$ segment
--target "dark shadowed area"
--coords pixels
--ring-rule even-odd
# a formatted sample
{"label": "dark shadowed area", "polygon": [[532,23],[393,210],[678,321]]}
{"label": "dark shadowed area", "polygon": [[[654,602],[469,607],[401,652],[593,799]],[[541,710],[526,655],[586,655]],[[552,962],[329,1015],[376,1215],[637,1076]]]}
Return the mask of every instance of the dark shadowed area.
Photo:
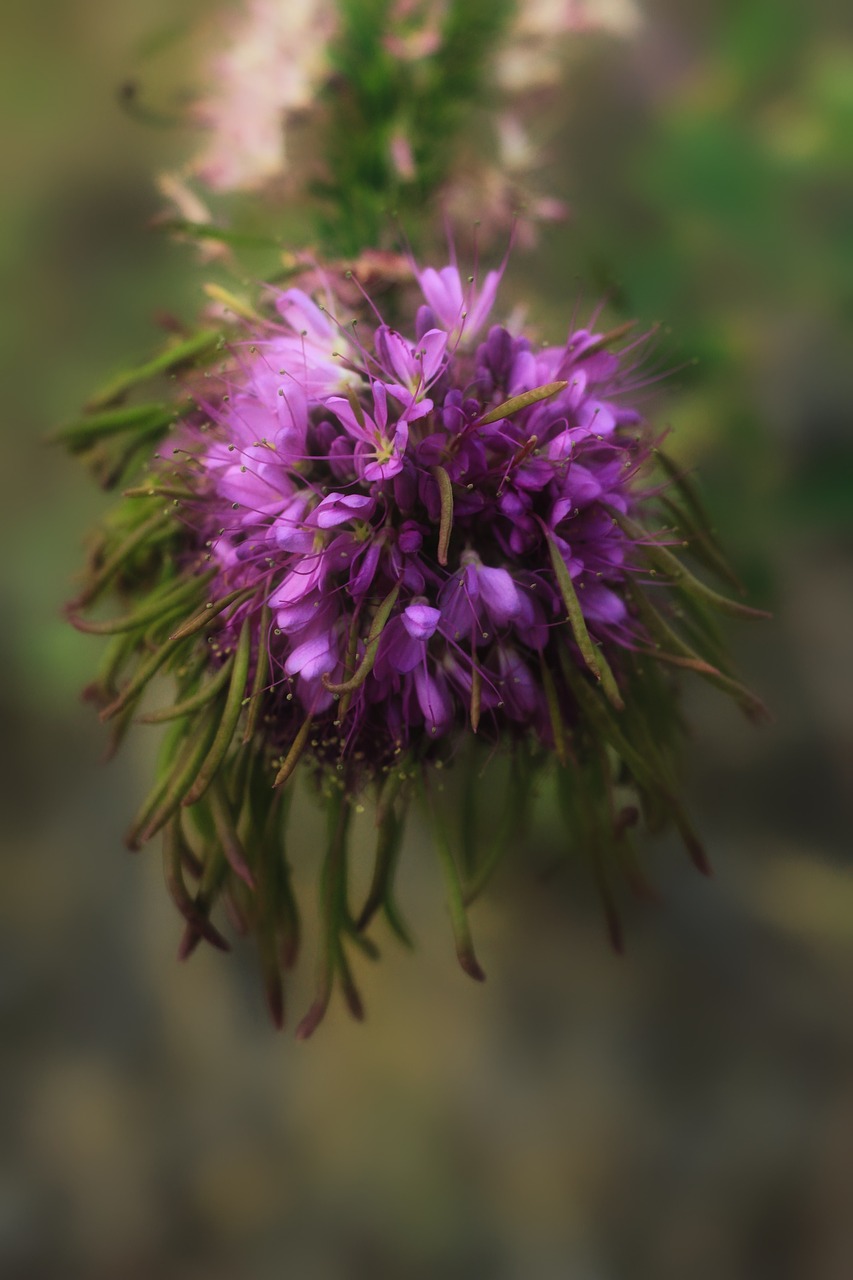
{"label": "dark shadowed area", "polygon": [[[664,364],[699,359],[658,388],[650,404],[683,462],[698,466],[716,523],[755,602],[774,610],[774,622],[729,627],[745,678],[774,710],[774,723],[756,729],[712,691],[690,686],[685,699],[696,737],[685,767],[692,806],[715,868],[710,882],[696,875],[673,837],[645,847],[662,900],[626,907],[627,956],[613,956],[582,867],[541,874],[559,862],[560,831],[547,815],[472,914],[487,983],[479,988],[456,968],[435,861],[416,825],[406,847],[401,899],[420,944],[412,955],[382,936],[382,964],[360,972],[369,1018],[359,1027],[338,1006],[308,1045],[270,1029],[248,945],[228,959],[202,950],[184,967],[174,959],[180,931],[154,847],[133,858],[121,835],[146,786],[156,746],[140,735],[106,768],[103,731],[78,694],[94,669],[97,645],[61,620],[87,527],[105,504],[80,469],[42,440],[112,369],[158,345],[157,313],[195,313],[205,275],[189,251],[148,229],[160,205],[151,176],[186,157],[190,139],[170,124],[186,89],[184,28],[206,8],[200,3],[6,0],[0,62],[5,184],[0,204],[3,574],[0,683],[4,728],[0,997],[3,1018],[0,1273],[11,1280],[176,1280],[445,1278],[449,1280],[847,1280],[853,1272],[853,435],[853,21],[842,1],[645,2],[645,29],[632,41],[580,35],[559,97],[543,102],[543,132],[571,218],[511,265],[511,287],[546,333],[560,333],[577,301],[610,292],[619,310],[668,325]],[[318,856],[317,819],[305,805],[300,875],[309,894]],[[312,937],[289,1008],[292,1023],[310,1001]],[[132,82],[137,117],[119,108],[120,87]]]}

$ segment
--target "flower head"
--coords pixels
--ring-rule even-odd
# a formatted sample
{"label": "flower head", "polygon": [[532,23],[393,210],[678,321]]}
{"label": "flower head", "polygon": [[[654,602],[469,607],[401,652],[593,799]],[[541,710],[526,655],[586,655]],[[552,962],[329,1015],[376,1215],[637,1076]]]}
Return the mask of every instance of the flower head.
{"label": "flower head", "polygon": [[[569,715],[570,693],[560,672],[558,652],[605,683],[613,703],[620,703],[618,676],[603,673],[639,640],[626,606],[627,583],[635,576],[632,539],[615,517],[633,512],[643,495],[635,477],[650,448],[626,399],[618,358],[603,351],[602,336],[576,330],[562,346],[539,348],[495,323],[484,336],[501,274],[490,271],[479,289],[451,266],[416,273],[423,300],[414,333],[404,334],[380,323],[369,337],[337,321],[334,343],[318,344],[296,334],[310,306],[304,297],[278,299],[283,324],[254,335],[251,350],[227,376],[227,393],[211,405],[186,475],[197,496],[187,510],[217,569],[212,593],[253,592],[230,625],[237,632],[245,615],[265,603],[270,609],[275,733],[284,749],[304,716],[328,718],[319,753],[342,764],[347,774],[374,775],[415,744],[466,732],[466,723],[488,738],[534,732],[544,747],[555,744],[544,687],[522,700],[506,696],[508,674],[519,684],[544,661],[552,668],[562,715]],[[385,601],[392,601],[379,628],[375,620]],[[324,336],[335,322],[324,317]]]}
{"label": "flower head", "polygon": [[[176,722],[164,751],[164,776],[130,832],[135,846],[165,828],[173,896],[187,920],[186,953],[201,939],[221,943],[208,913],[222,892],[259,939],[271,1006],[281,1016],[281,969],[295,954],[296,914],[276,825],[288,782],[301,761],[314,773],[330,810],[324,962],[317,999],[299,1029],[308,1035],[324,1012],[336,979],[355,1014],[361,1011],[344,948],[380,908],[405,937],[392,898],[393,869],[408,793],[429,790],[434,771],[471,749],[512,759],[504,835],[509,839],[530,796],[525,780],[534,764],[555,769],[568,827],[596,853],[598,881],[615,941],[619,936],[610,877],[617,864],[639,882],[628,833],[639,811],[672,818],[700,867],[705,858],[677,798],[672,774],[679,722],[665,666],[691,668],[736,696],[751,714],[761,707],[723,665],[708,606],[750,613],[688,573],[672,549],[685,544],[713,570],[722,566],[694,493],[657,447],[634,402],[638,342],[612,352],[630,325],[608,333],[574,327],[561,344],[541,346],[493,318],[501,271],[468,280],[454,265],[418,270],[410,321],[395,329],[372,310],[358,317],[342,312],[334,276],[316,299],[296,288],[272,294],[271,316],[232,338],[223,362],[197,385],[195,404],[180,410],[171,457],[162,449],[148,484],[129,492],[128,509],[111,529],[78,606],[90,605],[112,581],[144,595],[118,622],[77,624],[117,633],[116,657],[95,692],[122,732],[154,672],[170,667],[179,681],[176,705],[158,718]],[[377,792],[379,839],[374,883],[360,916],[352,918],[346,900],[346,835],[351,809],[372,788]],[[481,978],[464,911],[494,862],[490,856],[462,884],[440,813],[433,804],[459,959],[466,971]],[[159,406],[141,407],[139,430],[163,429]],[[115,432],[118,422],[107,412],[79,433]],[[184,885],[186,867],[201,876],[195,896]],[[138,667],[122,687],[115,678],[132,658]]]}

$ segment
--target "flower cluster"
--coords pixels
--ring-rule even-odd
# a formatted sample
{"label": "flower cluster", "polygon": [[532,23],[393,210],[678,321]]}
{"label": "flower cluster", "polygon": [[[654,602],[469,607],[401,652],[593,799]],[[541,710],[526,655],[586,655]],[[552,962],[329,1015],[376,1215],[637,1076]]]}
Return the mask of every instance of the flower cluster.
{"label": "flower cluster", "polygon": [[[297,1031],[307,1036],[322,1018],[337,980],[353,1014],[362,1011],[344,942],[372,950],[364,932],[377,912],[406,940],[394,897],[394,876],[407,802],[413,794],[427,801],[437,768],[474,752],[480,769],[508,759],[507,808],[489,847],[457,858],[445,816],[430,802],[459,961],[470,975],[482,978],[465,913],[525,820],[532,768],[553,774],[569,837],[589,854],[613,942],[621,945],[614,882],[616,872],[645,889],[629,833],[641,812],[650,826],[672,820],[699,868],[705,857],[679,800],[675,769],[681,724],[667,668],[690,668],[736,698],[751,716],[762,707],[731,675],[710,611],[753,614],[691,574],[673,550],[685,548],[712,572],[729,573],[704,522],[698,496],[656,443],[633,403],[643,338],[613,352],[631,326],[604,333],[573,327],[563,344],[543,347],[491,320],[501,272],[465,280],[453,265],[416,271],[414,322],[394,327],[364,298],[359,314],[343,314],[354,281],[314,272],[315,296],[299,287],[269,291],[268,307],[224,346],[203,332],[143,371],[194,365],[176,412],[159,403],[111,407],[138,379],[132,374],[112,385],[64,436],[112,483],[154,438],[172,436],[106,528],[71,616],[82,629],[115,637],[91,692],[120,740],[158,671],[175,676],[175,701],[140,718],[170,723],[157,784],[129,830],[132,848],[164,831],[168,886],[186,922],[182,956],[202,941],[228,946],[209,914],[221,898],[240,928],[257,936],[270,1005],[277,1022],[283,1017],[282,970],[295,960],[300,930],[281,830],[293,774],[301,763],[320,789],[330,819],[323,878],[321,962],[317,998]],[[359,913],[348,906],[347,836],[351,813],[375,792],[378,835],[373,883]],[[110,588],[131,599],[127,613],[94,621],[84,613]],[[409,305],[397,282],[390,298],[398,315]]]}
{"label": "flower cluster", "polygon": [[[209,410],[209,441],[191,452],[197,536],[208,542],[217,573],[212,594],[248,589],[272,611],[269,647],[277,734],[285,747],[300,719],[315,722],[319,754],[372,774],[420,742],[433,743],[464,727],[496,741],[503,733],[529,735],[554,748],[555,720],[570,721],[574,706],[558,656],[603,678],[613,703],[622,701],[606,655],[636,642],[636,626],[627,615],[625,583],[632,572],[631,539],[619,521],[636,507],[635,476],[649,449],[637,432],[639,416],[625,401],[618,357],[605,350],[604,336],[578,329],[561,347],[536,347],[497,324],[485,332],[500,273],[491,272],[478,290],[451,266],[417,274],[423,302],[409,334],[378,322],[371,336],[344,323],[297,288],[274,297],[281,323],[253,336],[250,351],[236,347],[237,367],[226,374],[224,395]],[[551,708],[540,672],[545,665],[556,702]],[[249,602],[236,611],[230,627],[238,632]]]}

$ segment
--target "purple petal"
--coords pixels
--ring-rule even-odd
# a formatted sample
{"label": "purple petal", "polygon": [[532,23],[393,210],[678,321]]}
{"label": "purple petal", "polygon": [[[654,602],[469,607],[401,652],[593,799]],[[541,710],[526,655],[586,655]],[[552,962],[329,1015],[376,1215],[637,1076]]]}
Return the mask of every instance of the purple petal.
{"label": "purple petal", "polygon": [[292,288],[278,295],[275,301],[276,308],[283,319],[297,331],[308,330],[313,336],[324,339],[334,338],[335,330],[329,318],[305,292],[297,288]]}
{"label": "purple petal", "polygon": [[369,495],[332,493],[322,500],[309,519],[309,523],[315,524],[322,529],[330,528],[354,519],[367,520],[372,514],[375,504],[375,499]]}
{"label": "purple petal", "polygon": [[418,280],[425,299],[440,322],[449,329],[456,325],[463,308],[463,292],[458,271],[450,265],[438,272],[433,268],[427,268],[418,275]]}
{"label": "purple petal", "polygon": [[513,718],[523,720],[530,718],[536,710],[539,699],[538,688],[528,668],[515,650],[501,647],[498,651],[498,660],[501,677],[500,690],[507,709]]}
{"label": "purple petal", "polygon": [[320,585],[328,570],[328,565],[323,554],[303,558],[298,568],[292,569],[269,599],[272,608],[285,607],[298,600],[302,599]]}
{"label": "purple petal", "polygon": [[377,664],[380,668],[380,672],[389,668],[399,674],[406,674],[416,668],[422,661],[425,651],[424,643],[408,634],[401,618],[394,618],[383,634],[381,644],[381,654],[377,656]]}
{"label": "purple petal", "polygon": [[477,571],[481,598],[493,621],[498,625],[504,625],[520,614],[519,592],[509,572],[505,569],[482,566]]}
{"label": "purple petal", "polygon": [[445,681],[440,677],[431,675],[423,666],[415,670],[414,677],[417,699],[429,732],[434,735],[442,733],[447,727],[452,717],[452,705]]}
{"label": "purple petal", "polygon": [[615,430],[616,420],[614,413],[610,406],[604,402],[589,400],[582,407],[579,414],[579,424],[595,435],[608,436]]}
{"label": "purple petal", "polygon": [[[338,396],[332,396],[326,401],[326,406],[329,411],[334,413],[350,436],[357,440],[365,439],[365,429],[359,421],[349,400]],[[365,425],[368,420],[368,416],[363,414]]]}
{"label": "purple petal", "polygon": [[547,447],[547,457],[553,462],[559,462],[564,461],[571,456],[573,447],[573,433],[569,430],[564,430],[550,441]]}
{"label": "purple petal", "polygon": [[586,506],[600,497],[602,492],[602,487],[598,480],[589,469],[575,462],[570,468],[567,474],[564,486],[564,492],[566,497],[571,499],[574,505],[580,507]]}
{"label": "purple petal", "polygon": [[528,351],[521,351],[516,354],[512,367],[508,388],[508,392],[512,396],[525,392],[540,384],[536,358]]}
{"label": "purple petal", "polygon": [[503,274],[502,270],[493,270],[488,273],[476,299],[470,308],[466,323],[466,328],[469,336],[473,335],[482,327],[494,303],[498,288]]}
{"label": "purple petal", "polygon": [[373,382],[372,388],[375,410],[374,417],[376,425],[383,434],[387,421],[387,395],[385,385],[381,382]]}
{"label": "purple petal", "polygon": [[285,672],[289,675],[301,674],[307,681],[332,670],[336,661],[333,651],[333,638],[331,630],[324,630],[320,634],[306,640],[294,649],[285,663]]}
{"label": "purple petal", "polygon": [[375,575],[382,548],[381,543],[374,540],[368,544],[359,568],[350,581],[348,589],[350,594],[356,598],[365,594],[369,590]]}
{"label": "purple petal", "polygon": [[410,636],[415,639],[424,641],[429,639],[435,632],[441,617],[441,610],[424,604],[414,604],[407,607],[402,614],[403,625]]}
{"label": "purple petal", "polygon": [[375,461],[369,462],[363,467],[363,478],[370,482],[384,481],[390,479],[399,474],[403,467],[403,463],[401,458],[393,456],[382,462]]}
{"label": "purple petal", "polygon": [[514,471],[514,482],[519,488],[530,491],[538,491],[545,487],[554,477],[554,469],[550,461],[538,458],[528,458]]}
{"label": "purple petal", "polygon": [[378,355],[389,372],[393,373],[395,379],[407,385],[418,382],[420,375],[420,368],[415,360],[411,345],[400,333],[382,325],[376,332],[374,339]]}
{"label": "purple petal", "polygon": [[320,604],[319,594],[313,593],[306,597],[293,603],[279,608],[276,612],[276,625],[286,634],[297,634],[315,621]]}
{"label": "purple petal", "polygon": [[549,521],[550,527],[555,530],[571,513],[574,509],[575,505],[574,500],[570,497],[561,497],[553,505]]}
{"label": "purple petal", "polygon": [[446,332],[436,329],[432,329],[423,336],[419,343],[419,348],[423,353],[423,375],[425,384],[430,382],[438,372],[442,363],[448,340]]}
{"label": "purple petal", "polygon": [[305,511],[310,499],[310,492],[301,492],[294,495],[277,517],[271,527],[271,536],[276,545],[286,550],[303,554],[310,551],[313,544],[313,534],[302,527]]}
{"label": "purple petal", "polygon": [[580,598],[583,612],[586,618],[612,625],[620,624],[628,616],[624,601],[613,591],[598,583],[588,583],[580,593]]}
{"label": "purple petal", "polygon": [[400,529],[398,543],[400,550],[405,554],[418,553],[423,543],[423,534],[415,521],[405,521]]}

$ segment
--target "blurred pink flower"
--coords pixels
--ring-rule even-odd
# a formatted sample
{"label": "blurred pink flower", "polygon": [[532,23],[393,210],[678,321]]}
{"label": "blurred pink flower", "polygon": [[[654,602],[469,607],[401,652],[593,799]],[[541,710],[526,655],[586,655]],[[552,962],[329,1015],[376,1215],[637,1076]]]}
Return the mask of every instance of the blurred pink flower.
{"label": "blurred pink flower", "polygon": [[214,58],[209,69],[210,91],[195,105],[194,118],[208,130],[207,144],[191,166],[201,181],[217,190],[251,188],[284,171],[287,165],[286,140],[288,117],[312,105],[319,85],[329,73],[328,46],[336,28],[336,9],[331,0],[291,3],[286,0],[248,0],[244,10],[227,31],[223,51]]}
{"label": "blurred pink flower", "polygon": [[520,93],[552,84],[562,75],[564,47],[559,37],[568,33],[598,30],[621,36],[630,36],[638,31],[641,23],[640,13],[633,0],[525,0],[517,8],[508,37],[496,60],[496,76],[501,87],[510,93]]}
{"label": "blurred pink flower", "polygon": [[525,249],[535,246],[539,223],[564,220],[570,212],[563,200],[537,189],[536,173],[544,168],[542,149],[532,138],[525,121],[536,122],[541,137],[543,90],[555,90],[565,77],[567,49],[575,33],[597,30],[628,37],[640,28],[641,16],[633,0],[526,0],[518,5],[494,60],[494,79],[508,107],[495,119],[495,148],[491,159],[458,167],[445,192],[446,206],[456,226],[478,224],[486,243],[501,238],[513,224],[516,244]]}
{"label": "blurred pink flower", "polygon": [[402,130],[397,130],[392,136],[389,143],[389,151],[393,166],[400,179],[405,182],[412,181],[416,175],[416,166],[410,140]]}
{"label": "blurred pink flower", "polygon": [[389,17],[389,31],[383,41],[386,50],[401,61],[416,61],[434,54],[441,45],[441,25],[446,7],[445,0],[398,0],[392,5]]}

